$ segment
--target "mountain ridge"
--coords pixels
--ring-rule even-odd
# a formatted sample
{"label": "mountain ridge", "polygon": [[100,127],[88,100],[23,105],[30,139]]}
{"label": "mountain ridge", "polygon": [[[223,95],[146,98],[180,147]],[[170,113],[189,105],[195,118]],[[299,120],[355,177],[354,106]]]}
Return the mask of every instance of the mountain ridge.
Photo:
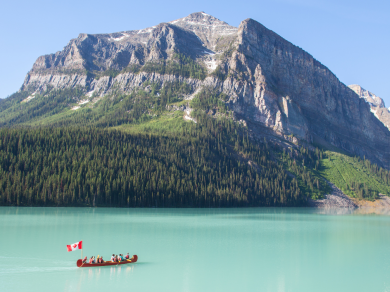
{"label": "mountain ridge", "polygon": [[[49,87],[60,89],[80,87],[84,89],[87,97],[94,95],[96,101],[117,91],[128,94],[146,82],[156,82],[161,84],[174,81],[185,82],[190,85],[192,92],[196,92],[205,87],[213,88],[227,95],[226,104],[238,118],[246,121],[255,134],[263,125],[272,131],[279,139],[291,141],[290,136],[294,136],[303,143],[313,143],[329,147],[336,147],[353,155],[366,156],[379,165],[388,166],[390,153],[387,146],[390,133],[370,111],[369,106],[344,84],[325,66],[308,53],[252,19],[246,19],[236,28],[203,12],[198,12],[182,18],[141,30],[127,31],[119,33],[94,35],[80,34],[78,38],[71,40],[64,50],[53,54],[39,57],[31,70],[27,75],[21,90],[25,91],[32,87],[34,92],[42,93]],[[167,61],[173,66],[179,65],[192,67],[198,64],[201,68],[189,77],[181,73],[165,74]],[[188,62],[176,58],[182,55],[192,59]],[[163,71],[149,68],[157,68],[155,64],[163,64]]]}
{"label": "mountain ridge", "polygon": [[350,88],[361,98],[363,99],[369,104],[371,112],[390,130],[390,109],[386,108],[385,104],[383,100],[383,99],[369,91],[356,84],[355,84],[347,86]]}
{"label": "mountain ridge", "polygon": [[245,19],[237,29],[203,12],[199,12],[173,21],[144,29],[110,34],[81,34],[60,52],[40,57],[28,74],[20,91],[0,102],[0,199],[0,205],[34,206],[188,207],[308,206],[336,190],[358,201],[373,201],[390,194],[390,172],[382,167],[388,167],[388,154],[389,131],[373,114],[369,103],[339,81],[334,74],[311,55],[252,19]]}

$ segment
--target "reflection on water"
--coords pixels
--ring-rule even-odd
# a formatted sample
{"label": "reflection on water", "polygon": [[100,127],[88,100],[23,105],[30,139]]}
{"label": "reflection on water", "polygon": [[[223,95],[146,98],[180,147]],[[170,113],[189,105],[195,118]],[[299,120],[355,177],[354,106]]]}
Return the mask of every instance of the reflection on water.
{"label": "reflection on water", "polygon": [[386,208],[371,208],[367,207],[369,208],[359,208],[355,210],[354,214],[370,214],[385,215],[389,216],[390,214],[390,209]]}
{"label": "reflection on water", "polygon": [[[117,266],[97,267],[79,268],[77,271],[78,276],[79,290],[81,289],[81,283],[97,283],[101,281],[106,281],[108,275],[109,281],[120,281],[124,275],[129,276],[133,271],[136,263],[131,266]],[[73,291],[71,290],[65,290],[68,291]]]}
{"label": "reflection on water", "polygon": [[390,209],[386,208],[374,208],[365,207],[361,208],[355,208],[357,209],[349,208],[322,208],[314,209],[313,213],[317,214],[330,215],[371,215],[369,214],[383,215],[390,216]]}
{"label": "reflection on water", "polygon": [[314,213],[316,214],[329,215],[346,215],[353,214],[355,213],[355,209],[349,208],[317,208],[319,209],[314,209]]}
{"label": "reflection on water", "polygon": [[86,277],[87,277],[89,282],[90,281],[99,280],[102,275],[106,275],[109,274],[110,278],[110,280],[114,280],[121,277],[121,274],[128,274],[132,273],[137,263],[133,263],[135,264],[112,266],[100,267],[96,267],[80,268],[80,278],[82,279]]}
{"label": "reflection on water", "polygon": [[[388,246],[390,239],[390,216],[367,216],[372,210],[292,208],[201,209],[148,209],[74,208],[0,208],[0,292],[16,291],[37,291],[41,292],[56,291],[106,291],[126,290],[141,291],[252,291],[326,292],[331,291],[385,291],[390,285],[390,250]],[[66,252],[66,245],[83,239],[83,255],[102,255],[108,259],[112,253],[125,253],[136,254],[140,257],[137,263],[117,266],[76,268],[76,261],[80,256],[79,252]]]}

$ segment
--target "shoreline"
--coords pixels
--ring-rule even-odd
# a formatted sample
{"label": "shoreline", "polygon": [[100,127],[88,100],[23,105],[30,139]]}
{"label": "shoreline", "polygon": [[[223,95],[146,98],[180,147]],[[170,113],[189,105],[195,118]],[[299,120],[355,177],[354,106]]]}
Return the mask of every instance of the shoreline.
{"label": "shoreline", "polygon": [[390,215],[390,197],[383,194],[379,194],[380,198],[374,201],[362,200],[357,199],[349,197],[345,194],[337,187],[331,182],[327,181],[332,190],[331,194],[326,194],[324,199],[316,200],[309,199],[309,207],[316,208],[320,210],[327,211],[331,210],[336,214],[345,214],[349,213],[360,214],[375,214]]}

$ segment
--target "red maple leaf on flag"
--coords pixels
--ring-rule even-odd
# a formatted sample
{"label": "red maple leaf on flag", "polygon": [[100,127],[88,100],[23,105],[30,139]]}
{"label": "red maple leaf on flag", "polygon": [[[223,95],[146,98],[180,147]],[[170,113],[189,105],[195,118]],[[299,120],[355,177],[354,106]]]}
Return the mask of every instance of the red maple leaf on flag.
{"label": "red maple leaf on flag", "polygon": [[67,245],[67,248],[68,252],[72,251],[76,249],[82,249],[82,241],[69,245]]}

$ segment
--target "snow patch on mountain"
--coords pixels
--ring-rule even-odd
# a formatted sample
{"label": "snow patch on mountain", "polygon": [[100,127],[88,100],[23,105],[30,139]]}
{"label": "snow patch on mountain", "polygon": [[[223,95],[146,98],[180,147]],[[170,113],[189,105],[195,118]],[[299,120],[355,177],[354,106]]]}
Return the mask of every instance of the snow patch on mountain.
{"label": "snow patch on mountain", "polygon": [[155,27],[149,27],[151,28],[142,29],[137,32],[137,34],[144,34],[152,32]]}
{"label": "snow patch on mountain", "polygon": [[107,39],[110,41],[118,42],[123,40],[129,37],[130,37],[132,36],[126,33],[122,33],[122,35],[118,37],[111,37]]}

